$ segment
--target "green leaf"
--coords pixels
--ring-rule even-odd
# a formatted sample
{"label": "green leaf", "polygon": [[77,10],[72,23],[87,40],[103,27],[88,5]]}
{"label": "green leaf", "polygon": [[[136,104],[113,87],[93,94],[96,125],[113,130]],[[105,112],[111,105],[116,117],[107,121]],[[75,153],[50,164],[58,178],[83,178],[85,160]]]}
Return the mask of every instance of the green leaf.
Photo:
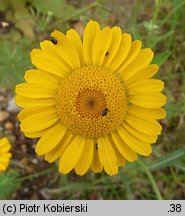
{"label": "green leaf", "polygon": [[34,30],[35,23],[27,8],[24,0],[20,1],[9,0],[11,6],[14,11],[14,18],[15,26],[22,31],[24,35],[32,40],[34,40],[35,37]]}
{"label": "green leaf", "polygon": [[169,121],[174,117],[178,116],[182,114],[183,116],[185,113],[185,100],[182,100],[178,102],[169,102],[164,106],[166,107],[164,107],[167,112],[167,118]]}
{"label": "green leaf", "polygon": [[15,170],[11,170],[0,174],[0,198],[5,198],[16,190],[19,186],[19,182],[17,181],[15,181],[18,175],[18,172]]}
{"label": "green leaf", "polygon": [[16,44],[13,43],[9,41],[1,40],[0,41],[0,53],[4,53],[1,55],[0,62],[0,86],[3,87],[7,87],[10,89],[14,88],[14,86],[18,83],[23,81],[23,74],[26,69],[31,65],[29,57],[29,53],[30,49],[28,47],[28,41],[24,40]]}
{"label": "green leaf", "polygon": [[168,155],[163,157],[156,161],[151,165],[148,168],[152,171],[157,170],[161,168],[167,167],[173,165],[177,164],[176,163],[176,161],[178,161],[185,157],[185,148],[181,148],[183,149],[176,150],[175,152],[171,153]]}
{"label": "green leaf", "polygon": [[8,6],[8,1],[6,0],[1,0],[0,8],[0,12],[1,11],[3,12],[7,10]]}
{"label": "green leaf", "polygon": [[56,17],[62,17],[64,12],[65,12],[66,2],[66,0],[46,0],[42,1],[38,0],[32,0],[31,3],[38,11],[39,9],[39,12],[46,14],[50,13],[54,15]]}
{"label": "green leaf", "polygon": [[[43,1],[33,0],[31,3],[38,11],[46,15],[50,14],[49,15],[59,19],[63,19],[69,16],[74,14],[75,16],[70,16],[72,17],[71,20],[76,20],[80,17],[79,16],[77,13],[78,9],[76,8],[72,5],[67,3],[66,0],[47,0]],[[75,15],[76,13],[77,15]]]}
{"label": "green leaf", "polygon": [[175,166],[185,172],[185,163],[181,163],[183,162],[176,164]]}
{"label": "green leaf", "polygon": [[163,41],[167,40],[167,38],[171,37],[169,36],[174,36],[174,30],[170,30],[172,31],[166,31],[168,32],[161,34],[163,35],[155,36],[153,42],[153,46],[158,43],[162,41],[165,42]]}
{"label": "green leaf", "polygon": [[160,54],[156,55],[152,63],[154,64],[158,64],[160,66],[164,64],[168,59],[171,53],[170,51],[166,51]]}

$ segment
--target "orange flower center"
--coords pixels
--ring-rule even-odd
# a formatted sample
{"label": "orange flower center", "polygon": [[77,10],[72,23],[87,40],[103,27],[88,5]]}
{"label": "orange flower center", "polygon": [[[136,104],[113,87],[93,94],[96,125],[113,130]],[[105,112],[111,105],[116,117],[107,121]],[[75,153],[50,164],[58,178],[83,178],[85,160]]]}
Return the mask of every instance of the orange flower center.
{"label": "orange flower center", "polygon": [[124,119],[127,111],[127,100],[124,87],[120,81],[120,79],[110,71],[100,67],[87,66],[80,69],[73,71],[69,76],[62,80],[56,96],[56,105],[58,113],[62,123],[63,124],[74,133],[86,137],[96,137],[103,136],[109,133],[120,125]]}

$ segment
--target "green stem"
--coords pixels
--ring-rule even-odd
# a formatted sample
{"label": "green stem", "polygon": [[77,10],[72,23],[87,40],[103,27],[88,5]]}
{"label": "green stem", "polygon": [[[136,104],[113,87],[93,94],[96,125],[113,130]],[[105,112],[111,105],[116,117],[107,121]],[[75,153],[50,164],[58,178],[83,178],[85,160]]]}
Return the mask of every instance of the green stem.
{"label": "green stem", "polygon": [[183,1],[179,3],[175,8],[173,6],[174,9],[169,11],[169,13],[165,16],[163,20],[160,21],[161,26],[165,24],[173,14],[175,14],[179,9],[184,7],[185,1]]}
{"label": "green stem", "polygon": [[143,161],[138,160],[138,164],[142,167],[150,182],[152,186],[153,190],[155,193],[158,200],[163,200],[163,199],[160,192],[158,187],[156,183],[152,174],[148,168],[144,163],[141,162]]}
{"label": "green stem", "polygon": [[49,26],[47,29],[49,31],[53,29],[57,26],[60,25],[65,22],[76,16],[80,15],[92,8],[97,6],[98,5],[98,1],[97,3],[96,1],[92,3],[88,5],[88,6],[78,10],[78,11],[72,14],[71,14],[63,19],[60,20]]}
{"label": "green stem", "polygon": [[136,2],[134,6],[133,7],[132,14],[131,23],[131,27],[132,33],[133,33],[135,38],[136,38],[136,34],[137,28],[135,28],[137,22],[137,18],[140,10],[141,0],[136,0]]}
{"label": "green stem", "polygon": [[149,29],[147,40],[147,46],[150,46],[151,44],[151,38],[153,34],[153,30],[156,23],[160,7],[161,1],[162,0],[156,0],[154,11],[153,16],[151,21],[151,25]]}
{"label": "green stem", "polygon": [[38,177],[43,175],[47,173],[48,173],[48,172],[53,170],[53,166],[52,168],[47,169],[40,172],[39,172],[26,176],[16,179],[15,181],[21,181],[30,180],[30,179]]}

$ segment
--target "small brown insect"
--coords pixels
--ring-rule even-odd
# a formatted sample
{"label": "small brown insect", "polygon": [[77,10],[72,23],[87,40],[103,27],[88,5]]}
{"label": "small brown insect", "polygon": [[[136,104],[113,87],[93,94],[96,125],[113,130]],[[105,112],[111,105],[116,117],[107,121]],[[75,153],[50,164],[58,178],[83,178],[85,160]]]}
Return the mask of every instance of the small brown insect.
{"label": "small brown insect", "polygon": [[110,53],[107,51],[105,55],[106,56]]}
{"label": "small brown insect", "polygon": [[95,147],[98,152],[98,144],[96,144]]}
{"label": "small brown insect", "polygon": [[57,44],[57,40],[53,37],[50,37],[50,41],[54,44],[56,45]]}
{"label": "small brown insect", "polygon": [[102,111],[101,115],[104,116],[106,116],[109,111],[109,110],[110,109],[106,108]]}

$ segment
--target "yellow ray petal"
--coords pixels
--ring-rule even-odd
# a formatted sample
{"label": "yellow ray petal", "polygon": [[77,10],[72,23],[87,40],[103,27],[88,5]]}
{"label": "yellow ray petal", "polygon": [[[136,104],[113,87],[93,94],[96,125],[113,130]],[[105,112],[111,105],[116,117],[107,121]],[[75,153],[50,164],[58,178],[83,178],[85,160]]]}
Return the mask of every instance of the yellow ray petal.
{"label": "yellow ray petal", "polygon": [[37,106],[53,106],[51,105],[55,106],[56,102],[57,101],[53,98],[29,98],[18,95],[17,95],[15,99],[16,101],[16,105],[18,105],[20,107],[27,108]]}
{"label": "yellow ray petal", "polygon": [[123,34],[122,35],[121,43],[118,50],[111,63],[110,61],[108,65],[107,65],[111,70],[116,71],[119,67],[124,61],[128,55],[129,52],[131,48],[131,38],[130,34],[125,33]]}
{"label": "yellow ray petal", "polygon": [[111,135],[108,135],[108,139],[116,155],[117,161],[118,166],[124,166],[125,164],[125,159],[116,146],[114,142],[114,140],[113,140]]}
{"label": "yellow ray petal", "polygon": [[124,122],[123,122],[122,126],[128,130],[128,132],[129,132],[134,136],[140,140],[144,142],[149,143],[151,144],[156,142],[157,138],[157,136],[155,135],[148,135],[141,132],[140,132],[129,125],[128,123]]}
{"label": "yellow ray petal", "polygon": [[101,66],[102,63],[105,57],[110,45],[112,38],[112,31],[109,27],[105,27],[99,32],[97,34],[94,41],[93,48],[93,52],[92,57],[93,61],[92,62],[93,66]]}
{"label": "yellow ray petal", "polygon": [[53,37],[57,40],[57,44],[53,46],[55,46],[56,50],[62,59],[64,59],[67,64],[70,65],[72,69],[76,69],[80,68],[80,62],[79,57],[76,50],[72,44],[72,42],[61,32],[56,30],[50,35]]}
{"label": "yellow ray petal", "polygon": [[2,153],[7,152],[10,150],[11,146],[12,145],[3,145],[5,146],[0,146],[0,153],[4,152]]}
{"label": "yellow ray petal", "polygon": [[99,137],[98,140],[98,152],[101,164],[102,164],[106,173],[111,176],[116,175],[118,171],[118,167],[117,160],[115,153],[107,137]]}
{"label": "yellow ray petal", "polygon": [[5,145],[9,144],[8,140],[5,136],[4,138],[1,138],[0,141],[0,148]]}
{"label": "yellow ray petal", "polygon": [[82,176],[83,175],[87,172],[92,162],[93,156],[94,145],[93,140],[92,138],[85,138],[85,143],[83,151],[75,167],[75,170],[77,174]]}
{"label": "yellow ray petal", "polygon": [[63,126],[59,123],[54,126],[46,133],[41,137],[36,145],[36,146],[35,150],[38,155],[43,155],[47,153],[53,149],[54,149],[57,144],[58,146],[58,144],[61,140],[65,134],[66,132],[66,127]]}
{"label": "yellow ray petal", "polygon": [[71,134],[71,133],[68,129],[65,134],[57,146],[50,151],[45,155],[45,160],[49,162],[50,163],[51,163],[58,159],[58,158],[62,157],[63,154],[67,148],[75,138],[75,135]]}
{"label": "yellow ray petal", "polygon": [[132,42],[131,45],[128,55],[127,54],[126,58],[116,70],[115,72],[118,73],[122,72],[124,68],[128,67],[126,66],[128,65],[135,59],[139,52],[141,48],[141,44],[142,45],[141,41],[137,40],[136,40]]}
{"label": "yellow ray petal", "polygon": [[10,153],[6,153],[2,152],[4,153],[0,153],[0,163],[5,163],[5,164],[9,162],[9,161],[12,156],[12,154]]}
{"label": "yellow ray petal", "polygon": [[95,38],[97,34],[100,30],[99,24],[96,22],[91,20],[91,21],[88,22],[84,31],[83,42],[83,48],[84,54],[86,65],[92,65],[92,52]]}
{"label": "yellow ray petal", "polygon": [[117,130],[123,141],[132,149],[136,152],[140,154],[145,156],[149,156],[151,154],[152,150],[150,144],[146,143],[142,141],[141,141],[134,136],[129,132],[128,132],[126,128],[123,128],[121,125]]}
{"label": "yellow ray petal", "polygon": [[132,62],[130,62],[130,64],[125,67],[122,67],[121,74],[120,72],[120,77],[122,80],[126,80],[134,74],[139,70],[147,66],[148,65],[149,65],[153,58],[153,51],[149,48],[145,48],[144,50],[143,48]]}
{"label": "yellow ray petal", "polygon": [[69,173],[75,166],[81,155],[84,148],[85,143],[85,139],[78,135],[77,134],[75,138],[72,142],[68,147],[62,156],[59,161],[59,172],[61,172],[65,174]]}
{"label": "yellow ray petal", "polygon": [[28,117],[23,120],[20,125],[21,130],[25,132],[26,133],[31,133],[35,132],[40,131],[49,127],[54,124],[54,123],[58,121],[59,118],[57,112],[54,110],[42,110],[42,112],[34,113]]}
{"label": "yellow ray petal", "polygon": [[18,117],[19,121],[21,121],[25,119],[26,118],[31,117],[31,116],[36,114],[37,113],[42,113],[43,111],[47,111],[51,112],[56,113],[56,109],[53,105],[51,106],[39,106],[23,109],[25,110],[20,111],[17,117]]}
{"label": "yellow ray petal", "polygon": [[148,79],[152,77],[156,74],[159,69],[159,66],[155,64],[150,64],[152,65],[148,65],[140,70],[136,71],[133,75],[128,78],[129,79],[124,80],[124,86],[127,87],[130,85],[131,85],[138,81]]}
{"label": "yellow ray petal", "polygon": [[23,84],[18,84],[16,87],[16,94],[18,94],[24,97],[37,98],[54,98],[56,96],[58,89],[56,85],[55,87],[53,86],[41,85],[35,84],[21,83]]}
{"label": "yellow ray petal", "polygon": [[152,119],[162,119],[166,117],[166,112],[165,110],[161,108],[153,109],[144,108],[133,105],[130,105],[128,108],[128,113],[132,115],[132,116],[136,116],[138,118],[145,119],[143,120]]}
{"label": "yellow ray petal", "polygon": [[0,140],[0,152],[8,152],[10,150],[11,146],[7,138],[3,138],[1,139]]}
{"label": "yellow ray petal", "polygon": [[10,160],[6,160],[9,159],[12,157],[12,154],[9,152],[0,152],[0,160],[5,163]]}
{"label": "yellow ray petal", "polygon": [[131,126],[139,131],[143,133],[145,133],[149,135],[159,135],[161,132],[162,128],[160,124],[155,120],[151,119],[144,119],[134,116],[130,113],[128,112],[126,116],[126,117],[125,121]]}
{"label": "yellow ray petal", "polygon": [[126,159],[130,162],[132,162],[136,160],[137,159],[137,155],[135,151],[134,151],[127,145],[125,143],[121,138],[117,131],[116,130],[112,132],[111,135],[112,138],[116,146],[119,151],[123,156]]}
{"label": "yellow ray petal", "polygon": [[43,136],[50,128],[51,127],[48,128],[40,131],[29,133],[25,133],[24,131],[24,135],[29,138],[39,138]]}
{"label": "yellow ray petal", "polygon": [[162,95],[164,94],[153,92],[155,93],[151,92],[153,93],[147,92],[145,93],[141,92],[143,93],[139,93],[135,95],[128,95],[128,101],[132,103],[137,106],[145,108],[151,108],[156,109],[154,108],[159,108],[164,105],[166,104],[166,96]]}
{"label": "yellow ray petal", "polygon": [[0,172],[3,171],[5,171],[8,165],[8,163],[6,164],[0,163]]}
{"label": "yellow ray petal", "polygon": [[67,37],[71,42],[76,50],[77,53],[79,58],[81,67],[85,65],[85,61],[84,57],[83,48],[82,41],[79,35],[74,29],[69,29],[71,30],[68,30],[66,35]]}
{"label": "yellow ray petal", "polygon": [[109,64],[110,66],[112,62],[112,61],[114,58],[116,54],[117,53],[121,43],[122,39],[122,33],[120,28],[116,26],[112,28],[112,38],[111,43],[108,49],[102,64],[103,67],[107,68]]}
{"label": "yellow ray petal", "polygon": [[63,78],[70,72],[68,68],[68,67],[65,66],[59,58],[56,58],[49,53],[42,50],[37,49],[33,49],[31,52],[31,60],[33,65],[40,70],[43,71],[54,74],[58,76]]}
{"label": "yellow ray petal", "polygon": [[94,173],[98,173],[102,172],[103,168],[102,163],[101,165],[98,153],[98,144],[96,143],[95,142],[93,147],[94,149],[93,153],[94,152],[92,161],[91,168],[92,169]]}
{"label": "yellow ray petal", "polygon": [[151,93],[155,92],[159,92],[163,90],[164,86],[164,82],[160,80],[154,79],[151,79],[147,80],[142,80],[134,83],[130,85],[126,88],[128,94],[131,95],[136,95],[140,93],[151,92]]}
{"label": "yellow ray petal", "polygon": [[30,69],[32,70],[27,70],[24,77],[27,82],[33,84],[39,84],[44,85],[42,84],[55,86],[57,85],[58,86],[61,82],[61,77],[57,76],[56,76],[53,74],[41,71],[34,69]]}
{"label": "yellow ray petal", "polygon": [[[46,54],[54,58],[59,61],[62,67],[63,67],[63,71],[71,71],[73,67],[72,67],[71,63],[67,57],[68,53],[67,52],[65,57],[63,53],[64,52],[66,51],[62,51],[57,47],[61,47],[59,45],[60,42],[58,41],[57,45],[53,44],[51,41],[45,40],[41,42],[40,41],[40,45],[41,49],[45,52],[43,53]],[[52,35],[54,33],[53,31]],[[50,61],[50,59],[47,60]],[[69,50],[68,51],[69,53]]]}
{"label": "yellow ray petal", "polygon": [[40,138],[41,137],[48,132],[51,128],[57,124],[59,123],[57,122],[53,125],[52,125],[49,127],[45,129],[39,131],[33,132],[24,132],[24,134],[26,137],[33,138]]}

